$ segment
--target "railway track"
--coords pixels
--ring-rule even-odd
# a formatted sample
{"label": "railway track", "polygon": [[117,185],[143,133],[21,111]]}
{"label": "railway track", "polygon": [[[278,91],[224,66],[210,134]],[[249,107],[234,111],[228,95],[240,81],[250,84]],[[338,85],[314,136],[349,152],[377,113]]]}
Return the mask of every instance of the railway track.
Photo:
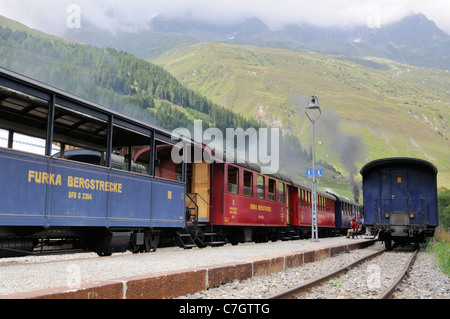
{"label": "railway track", "polygon": [[395,290],[398,286],[408,274],[416,258],[419,251],[419,249],[416,249],[409,260],[408,261],[402,273],[398,276],[394,282],[389,288],[385,290],[379,295],[378,299],[389,299],[395,291]]}
{"label": "railway track", "polygon": [[[383,255],[388,254],[395,254],[396,252],[382,250],[360,259],[320,277],[312,279],[298,286],[268,297],[268,299],[279,299],[318,298],[323,298],[324,294],[323,289],[331,291],[328,292],[332,299],[342,297],[349,298],[348,289],[344,290],[346,291],[345,296],[336,295],[335,288],[346,282],[343,274],[348,277],[353,276],[353,269],[358,269],[363,268],[365,263],[370,260],[378,258],[374,262],[375,268],[380,266],[376,266],[383,263]],[[397,287],[402,281],[408,273],[416,258],[419,250],[415,250],[412,254],[408,254],[408,258],[398,258],[399,262],[403,259],[404,266],[402,270],[394,280],[386,287],[380,284],[372,284],[373,288],[377,288],[380,290],[377,299],[389,299],[392,295]],[[355,295],[354,298],[358,298],[358,289],[356,287],[354,290]],[[318,287],[323,287],[328,286],[319,291],[318,292]],[[341,276],[337,281],[332,279]],[[367,265],[363,271],[367,272]],[[324,283],[328,283],[328,285],[324,285]]]}

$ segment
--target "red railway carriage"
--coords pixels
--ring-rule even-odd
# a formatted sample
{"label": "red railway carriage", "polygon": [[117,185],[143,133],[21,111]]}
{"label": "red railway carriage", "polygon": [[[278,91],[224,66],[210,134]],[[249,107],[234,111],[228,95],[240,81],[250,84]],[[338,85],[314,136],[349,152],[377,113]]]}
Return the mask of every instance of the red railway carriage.
{"label": "red railway carriage", "polygon": [[[297,183],[291,187],[291,225],[295,227],[298,232],[303,234],[311,232],[312,212],[312,191],[309,187]],[[318,227],[321,232],[329,233],[335,228],[335,198],[329,194],[318,191],[317,194],[317,207]]]}
{"label": "red railway carriage", "polygon": [[[289,208],[290,204],[288,187],[290,180],[280,175],[265,175],[260,172],[259,166],[249,163],[212,163],[211,201],[215,204],[210,207],[211,214],[210,225],[214,230],[233,243],[251,241],[266,241],[278,237],[279,231],[289,223]],[[199,212],[199,217],[203,215]]]}
{"label": "red railway carriage", "polygon": [[286,189],[286,183],[291,181],[281,179],[281,175],[277,177],[260,174],[258,166],[246,163],[244,164],[235,164],[225,163],[223,173],[219,175],[218,171],[214,179],[214,192],[216,198],[223,197],[219,200],[220,205],[215,205],[212,223],[214,225],[233,226],[237,225],[242,226],[286,226],[288,217],[288,205]]}
{"label": "red railway carriage", "polygon": [[[280,174],[263,174],[259,166],[251,163],[214,162],[210,164],[204,161],[200,163],[193,163],[188,165],[188,182],[187,189],[188,197],[193,198],[191,208],[197,211],[197,225],[194,217],[190,225],[202,229],[196,235],[199,242],[219,242],[216,238],[220,237],[222,242],[230,242],[234,243],[252,241],[260,242],[269,240],[288,239],[296,239],[311,232],[311,213],[312,209],[311,190],[306,186],[299,184],[295,184],[288,178]],[[318,192],[318,222],[320,230],[329,234],[334,227],[335,221],[334,197],[322,192]],[[216,239],[207,239],[201,233],[215,236]]]}
{"label": "red railway carriage", "polygon": [[[209,148],[201,145],[203,161],[195,161],[193,155],[196,151],[192,149],[187,154],[191,157],[187,167],[186,195],[187,217],[187,235],[179,234],[180,238],[186,236],[191,235],[197,246],[218,245],[229,242],[234,243],[254,241],[263,242],[270,240],[289,239],[296,239],[307,236],[311,233],[312,195],[311,189],[307,186],[295,183],[290,179],[280,174],[264,174],[259,166],[250,162],[238,163],[230,158],[225,154],[212,154]],[[318,211],[318,226],[322,236],[332,234],[335,226],[335,198],[329,194],[318,191],[317,199]],[[191,147],[199,147],[199,145],[191,145]]]}

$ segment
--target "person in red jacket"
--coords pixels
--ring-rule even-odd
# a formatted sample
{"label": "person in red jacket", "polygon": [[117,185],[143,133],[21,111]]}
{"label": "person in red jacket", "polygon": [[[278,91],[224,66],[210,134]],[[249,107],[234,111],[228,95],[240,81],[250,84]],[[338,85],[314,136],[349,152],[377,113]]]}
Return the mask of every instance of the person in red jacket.
{"label": "person in red jacket", "polygon": [[351,234],[357,230],[358,226],[357,222],[356,221],[354,217],[352,220],[351,227],[352,228],[348,229],[347,234],[347,238],[349,238]]}

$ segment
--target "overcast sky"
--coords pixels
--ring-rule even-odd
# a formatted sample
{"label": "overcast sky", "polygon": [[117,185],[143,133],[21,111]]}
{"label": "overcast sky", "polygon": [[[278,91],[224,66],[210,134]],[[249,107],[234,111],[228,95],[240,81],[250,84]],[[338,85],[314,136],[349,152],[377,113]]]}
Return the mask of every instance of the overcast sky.
{"label": "overcast sky", "polygon": [[375,27],[397,20],[408,14],[415,13],[422,13],[435,22],[442,29],[450,35],[450,0],[267,0],[101,0],[0,0],[0,14],[34,28],[51,34],[62,35],[70,27],[83,27],[83,22],[88,22],[104,29],[114,31],[120,29],[134,30],[148,28],[148,23],[152,16],[162,14],[170,18],[183,17],[190,17],[207,22],[226,24],[239,22],[249,17],[256,17],[262,20],[273,30],[278,30],[287,24],[305,22],[321,26],[359,24],[366,24]]}

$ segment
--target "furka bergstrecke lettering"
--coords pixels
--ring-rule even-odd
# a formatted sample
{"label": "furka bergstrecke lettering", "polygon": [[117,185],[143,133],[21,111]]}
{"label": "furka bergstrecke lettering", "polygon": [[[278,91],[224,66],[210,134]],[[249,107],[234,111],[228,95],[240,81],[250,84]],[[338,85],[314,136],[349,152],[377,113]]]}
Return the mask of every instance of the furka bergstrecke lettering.
{"label": "furka bergstrecke lettering", "polygon": [[[85,178],[73,176],[68,175],[66,181],[66,186],[72,188],[79,189],[94,190],[110,192],[118,193],[122,193],[123,189],[122,183],[109,182],[96,179]],[[58,186],[62,186],[62,178],[60,174],[56,174],[32,170],[28,170],[28,182],[31,183],[46,184]]]}

